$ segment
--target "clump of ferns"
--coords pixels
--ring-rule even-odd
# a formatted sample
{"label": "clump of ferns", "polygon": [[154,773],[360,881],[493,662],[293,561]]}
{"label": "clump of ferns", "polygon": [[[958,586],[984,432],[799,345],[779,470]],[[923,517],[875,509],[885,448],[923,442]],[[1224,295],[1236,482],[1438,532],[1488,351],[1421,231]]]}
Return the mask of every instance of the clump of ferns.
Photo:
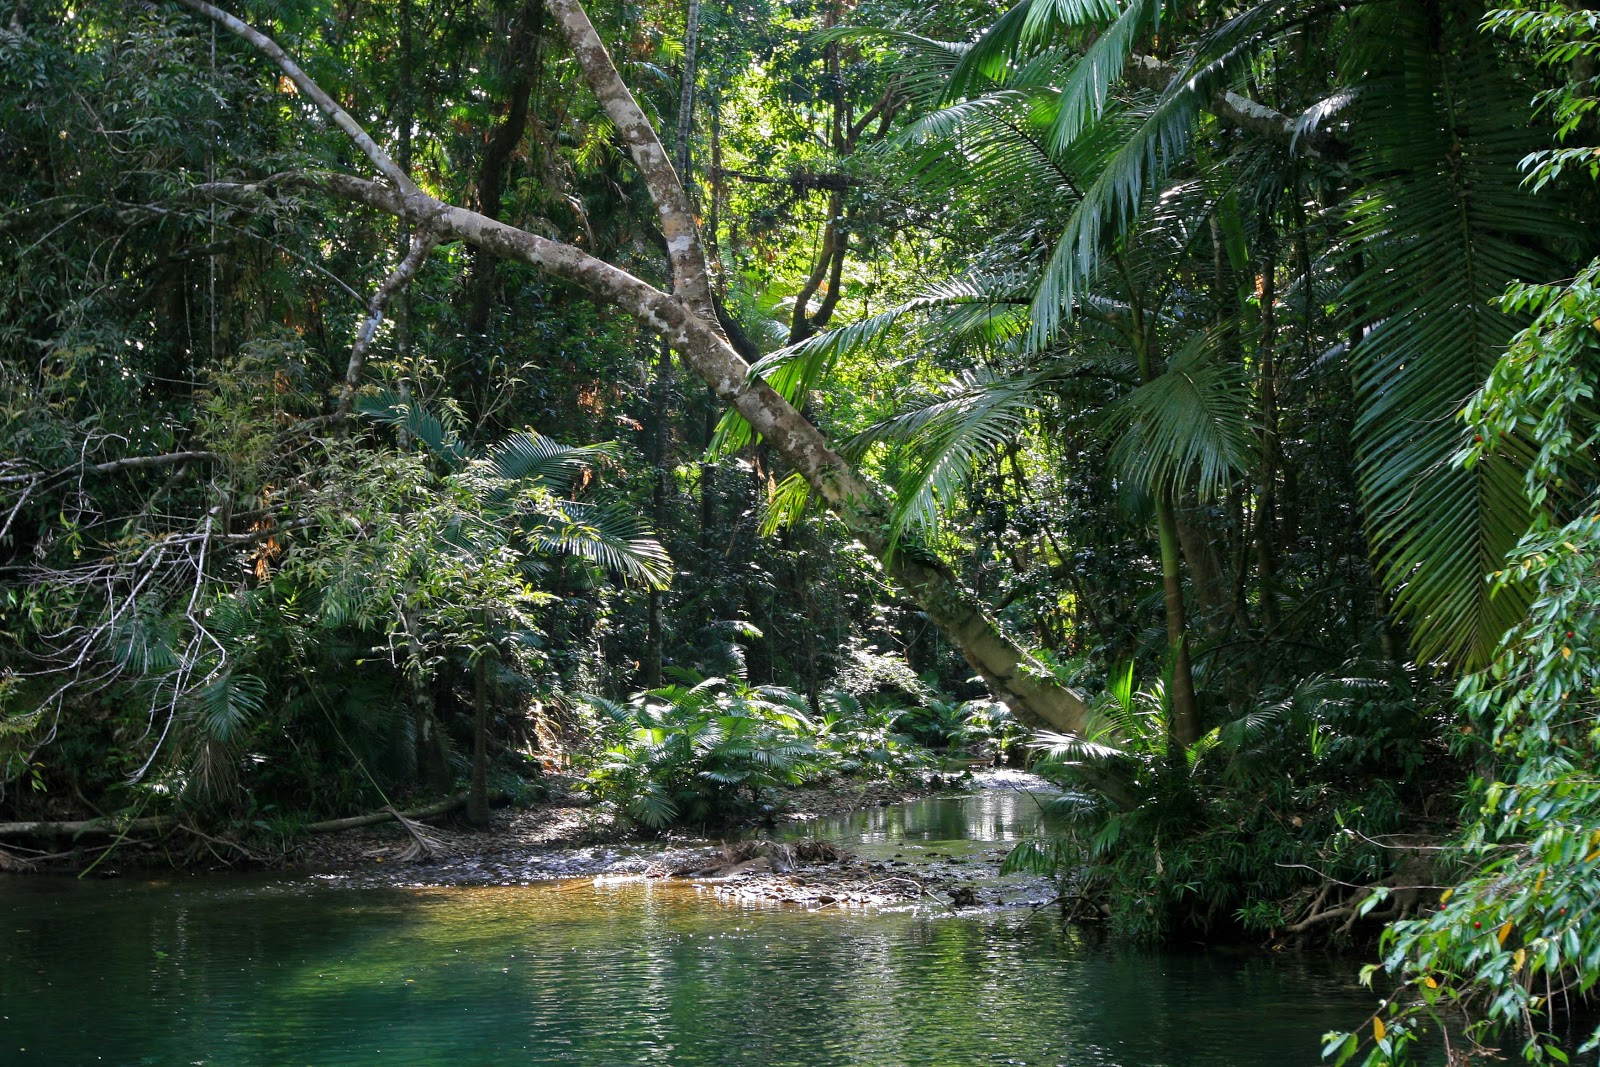
{"label": "clump of ferns", "polygon": [[671,685],[638,694],[624,704],[591,695],[583,698],[591,714],[615,739],[593,762],[585,784],[606,805],[641,827],[659,831],[673,825],[710,826],[759,810],[763,793],[774,787],[799,784],[827,773],[834,758],[814,743],[817,727],[803,710],[804,702],[789,690],[748,686],[740,679],[707,678]]}

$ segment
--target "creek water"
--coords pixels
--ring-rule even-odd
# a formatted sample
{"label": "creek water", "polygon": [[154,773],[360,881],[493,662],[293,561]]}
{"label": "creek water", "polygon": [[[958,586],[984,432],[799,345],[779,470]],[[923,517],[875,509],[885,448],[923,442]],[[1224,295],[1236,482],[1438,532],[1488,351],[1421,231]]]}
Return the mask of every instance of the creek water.
{"label": "creek water", "polygon": [[[1288,1067],[1317,1064],[1320,1033],[1353,1025],[1371,1011],[1372,996],[1353,984],[1354,963],[1209,952],[1137,952],[1062,928],[1047,911],[997,906],[958,913],[932,907],[873,912],[725,905],[694,885],[664,880],[569,880],[505,886],[374,885],[370,881],[301,877],[196,876],[87,882],[41,877],[0,879],[0,1064],[431,1065],[670,1065],[674,1067],[964,1067],[1019,1065],[1091,1067]],[[1037,826],[1037,797],[990,788],[970,797],[918,801],[804,826],[793,833],[828,837],[869,855],[967,863]],[[1024,896],[1038,887],[990,881],[994,896]]]}

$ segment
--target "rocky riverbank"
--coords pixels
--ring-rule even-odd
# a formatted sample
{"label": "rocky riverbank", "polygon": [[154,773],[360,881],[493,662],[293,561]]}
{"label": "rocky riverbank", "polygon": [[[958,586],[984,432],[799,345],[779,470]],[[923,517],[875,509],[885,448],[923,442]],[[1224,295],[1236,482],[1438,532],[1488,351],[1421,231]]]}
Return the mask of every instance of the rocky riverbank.
{"label": "rocky riverbank", "polygon": [[1034,792],[1048,787],[1042,780],[1022,772],[999,770],[906,784],[853,783],[793,792],[782,798],[784,814],[767,827],[749,827],[728,840],[714,841],[685,835],[642,839],[592,807],[562,805],[497,812],[490,828],[482,831],[389,823],[311,842],[296,862],[319,877],[347,885],[510,885],[579,878],[613,881],[665,879],[689,884],[718,902],[748,906],[784,904],[819,909],[923,904],[948,909],[1041,904],[1050,900],[1054,890],[1042,879],[999,878],[999,866],[1010,847],[1002,843],[976,843],[961,851],[919,842],[870,849],[864,854],[844,843],[796,835],[794,825],[936,796],[959,797],[992,789]]}
{"label": "rocky riverbank", "polygon": [[[648,837],[605,811],[584,802],[583,796],[556,780],[548,803],[530,808],[502,808],[493,813],[489,828],[474,831],[449,818],[428,824],[389,822],[306,839],[288,858],[286,866],[323,873],[408,869],[454,884],[496,881],[510,883],[554,878],[644,873],[657,856],[703,849],[711,838],[684,832]],[[957,791],[978,780],[970,774],[887,782],[847,781],[785,791],[778,798],[768,828]],[[760,835],[762,825],[735,827],[727,837],[734,840]]]}

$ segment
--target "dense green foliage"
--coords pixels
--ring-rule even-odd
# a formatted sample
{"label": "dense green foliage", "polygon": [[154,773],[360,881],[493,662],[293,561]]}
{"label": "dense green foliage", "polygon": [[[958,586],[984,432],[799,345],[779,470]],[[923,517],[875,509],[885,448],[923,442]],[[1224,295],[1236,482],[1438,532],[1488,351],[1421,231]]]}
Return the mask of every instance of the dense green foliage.
{"label": "dense green foliage", "polygon": [[[1030,738],[1038,769],[1068,785],[1069,833],[1020,848],[1012,863],[1063,874],[1075,912],[1142,939],[1202,932],[1283,943],[1383,936],[1389,994],[1372,1035],[1330,1037],[1330,1054],[1396,1063],[1429,1016],[1456,1040],[1502,1041],[1522,1028],[1528,1057],[1556,1056],[1549,1020],[1600,978],[1595,791],[1595,326],[1595,14],[1546,2],[1495,12],[1467,0],[1331,4],[1057,0],[939,5],[825,0],[594,3],[589,14],[683,173],[728,342],[888,495],[865,532],[820,511],[792,453],[751,433],[637,315],[486,245],[412,243],[412,224],[341,197],[326,172],[366,175],[371,161],[256,50],[177,5],[0,3],[0,814],[13,819],[176,811],[216,830],[247,835],[469,783],[481,823],[490,788],[573,767],[598,800],[650,830],[764,815],[778,787],[842,775],[901,775],[946,757],[1019,757],[1031,720],[983,691],[979,624],[938,627],[926,592],[891,578],[898,558],[964,585],[1027,654],[1016,674],[1088,694],[1088,728]],[[671,288],[664,215],[542,3],[259,0],[236,10],[283,44],[424,191]]]}
{"label": "dense green foliage", "polygon": [[673,824],[703,827],[742,817],[771,816],[775,788],[823,780],[839,774],[885,778],[902,777],[932,763],[929,752],[895,729],[906,708],[861,702],[844,690],[818,695],[815,709],[795,690],[770,686],[751,688],[740,679],[696,679],[691,674],[686,683],[638,693],[624,706],[597,696],[587,700],[598,723],[593,735],[609,746],[593,757],[586,783],[595,794],[644,827],[657,830]]}

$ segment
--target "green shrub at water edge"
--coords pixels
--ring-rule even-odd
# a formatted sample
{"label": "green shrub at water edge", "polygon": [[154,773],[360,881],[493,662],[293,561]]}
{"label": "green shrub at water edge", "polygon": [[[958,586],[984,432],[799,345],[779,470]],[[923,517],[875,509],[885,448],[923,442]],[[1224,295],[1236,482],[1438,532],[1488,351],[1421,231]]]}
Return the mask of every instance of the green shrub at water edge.
{"label": "green shrub at water edge", "polygon": [[751,687],[740,678],[703,678],[681,671],[682,683],[638,693],[623,704],[593,695],[583,698],[598,731],[609,742],[590,764],[585,784],[596,797],[638,825],[658,831],[672,825],[707,826],[764,813],[767,792],[778,787],[802,785],[840,774],[890,779],[930,765],[930,753],[895,728],[907,709],[889,701],[862,703],[846,692],[819,695],[815,712],[803,696],[790,689],[773,686]]}
{"label": "green shrub at water edge", "polygon": [[812,742],[816,729],[789,691],[748,687],[738,680],[711,678],[639,693],[624,705],[594,696],[585,697],[587,706],[614,740],[595,760],[587,775],[587,787],[603,801],[639,825],[658,830],[674,824],[705,825],[756,811],[763,790],[780,785],[796,785],[825,772],[831,757]]}
{"label": "green shrub at water edge", "polygon": [[[1208,732],[1190,746],[1176,746],[1168,734],[1166,687],[1160,682],[1135,690],[1132,664],[1122,665],[1092,706],[1099,726],[1087,739],[1046,733],[1037,737],[1034,768],[1069,789],[1051,805],[1059,821],[1053,837],[1021,843],[1006,860],[1006,869],[1060,875],[1070,896],[1105,916],[1115,934],[1138,941],[1158,941],[1184,932],[1238,933],[1253,939],[1340,939],[1368,917],[1350,915],[1365,892],[1355,888],[1389,881],[1416,849],[1384,847],[1419,835],[1427,788],[1420,774],[1406,780],[1396,764],[1427,748],[1447,759],[1438,740],[1431,689],[1407,673],[1348,665],[1345,678],[1310,678],[1282,698]],[[1078,788],[1084,767],[1116,772],[1130,786],[1132,804],[1117,808]],[[1376,723],[1392,731],[1397,744],[1385,750],[1366,743]]]}

